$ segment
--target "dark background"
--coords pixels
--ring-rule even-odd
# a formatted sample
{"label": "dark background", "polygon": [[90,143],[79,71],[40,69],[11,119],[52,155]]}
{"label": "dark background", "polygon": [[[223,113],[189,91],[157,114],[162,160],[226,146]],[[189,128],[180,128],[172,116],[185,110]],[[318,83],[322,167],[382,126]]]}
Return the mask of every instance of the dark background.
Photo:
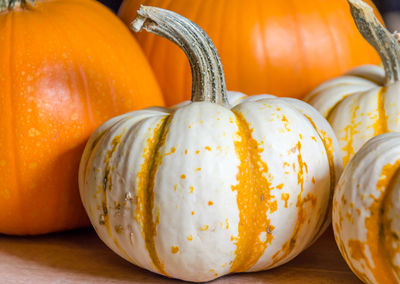
{"label": "dark background", "polygon": [[[400,0],[374,0],[375,3],[379,10],[383,13],[387,12],[388,11],[400,10]],[[113,11],[117,11],[122,1],[123,0],[100,0],[98,1],[106,5],[112,9]]]}
{"label": "dark background", "polygon": [[117,11],[122,1],[123,0],[100,0],[98,1],[108,6],[109,7],[115,12]]}
{"label": "dark background", "polygon": [[[380,11],[384,18],[386,24],[389,29],[393,31],[400,31],[400,0],[373,0],[375,4]],[[110,8],[115,12],[117,12],[122,0],[97,0],[106,5]],[[190,0],[187,0],[189,5]],[[283,0],[276,0],[281,1]],[[331,1],[327,0],[325,1]]]}

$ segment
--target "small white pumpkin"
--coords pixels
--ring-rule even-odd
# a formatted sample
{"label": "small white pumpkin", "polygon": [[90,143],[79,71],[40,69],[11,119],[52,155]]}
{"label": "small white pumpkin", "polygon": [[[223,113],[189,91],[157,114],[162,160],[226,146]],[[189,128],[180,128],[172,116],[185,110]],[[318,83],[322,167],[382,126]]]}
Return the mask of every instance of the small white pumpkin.
{"label": "small white pumpkin", "polygon": [[93,225],[101,239],[120,256],[139,266],[160,274],[189,281],[208,281],[228,273],[263,270],[283,264],[297,255],[319,236],[330,222],[330,205],[334,187],[342,169],[340,153],[333,131],[327,122],[315,109],[303,102],[293,99],[279,99],[268,95],[249,97],[236,93],[226,96],[224,76],[217,52],[210,40],[198,26],[170,11],[149,7],[142,7],[133,26],[138,30],[143,28],[168,38],[178,44],[190,58],[193,74],[192,101],[171,109],[163,108],[135,111],[112,119],[97,129],[88,142],[81,161],[79,180],[81,198]]}
{"label": "small white pumpkin", "polygon": [[335,191],[333,205],[333,227],[337,244],[344,258],[355,274],[365,283],[390,284],[400,282],[400,133],[387,133],[375,137],[366,143],[351,160],[344,172]]}
{"label": "small white pumpkin", "polygon": [[400,48],[397,43],[396,35],[392,35],[374,16],[373,9],[361,0],[348,0],[357,26],[362,34],[377,51],[382,59],[384,70],[377,66],[368,65],[357,68],[342,76],[323,83],[307,96],[306,101],[319,110],[330,123],[339,141],[342,150],[343,162],[345,166],[350,159],[365,142],[371,138],[382,133],[400,131]]}

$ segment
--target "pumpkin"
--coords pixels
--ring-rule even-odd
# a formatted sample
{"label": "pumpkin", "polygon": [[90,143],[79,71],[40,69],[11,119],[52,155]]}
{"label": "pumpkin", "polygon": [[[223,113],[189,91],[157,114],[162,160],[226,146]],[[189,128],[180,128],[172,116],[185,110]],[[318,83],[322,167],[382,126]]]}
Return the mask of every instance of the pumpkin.
{"label": "pumpkin", "polygon": [[163,99],[151,69],[139,47],[129,31],[120,20],[101,4],[87,0],[16,1],[2,0],[0,4],[0,181],[0,233],[21,235],[46,233],[84,226],[90,224],[79,198],[78,177],[79,161],[88,138],[99,125],[111,117],[135,109],[163,103]]}
{"label": "pumpkin", "polygon": [[343,256],[354,273],[365,283],[377,283],[394,284],[400,281],[399,251],[400,241],[399,211],[400,197],[400,133],[386,133],[373,138],[363,145],[346,167],[335,191],[333,205],[333,225],[336,241]]}
{"label": "pumpkin", "polygon": [[[140,4],[160,7],[179,13],[200,25],[208,33],[218,49],[227,77],[227,86],[229,90],[235,90],[250,94],[274,93],[278,96],[303,97],[319,84],[362,64],[377,64],[380,58],[357,31],[345,0],[295,0],[289,1],[263,0],[242,1],[236,0],[225,1],[205,0],[192,0],[189,5],[187,0],[124,0],[118,14],[127,25],[132,21]],[[167,105],[172,105],[189,99],[191,83],[190,67],[183,52],[167,41],[142,32],[137,37],[160,83]]]}
{"label": "pumpkin", "polygon": [[338,78],[325,82],[309,94],[306,100],[324,115],[332,126],[339,141],[341,147],[344,165],[346,165],[357,150],[369,139],[382,133],[400,131],[400,105],[398,101],[398,96],[400,92],[400,48],[397,43],[397,36],[390,33],[376,18],[371,7],[361,0],[349,0],[354,19],[362,34],[379,53],[382,60],[384,69],[377,66],[361,66]]}
{"label": "pumpkin", "polygon": [[143,6],[133,24],[135,30],[145,29],[169,39],[180,46],[189,58],[193,73],[192,101],[173,108],[153,108],[128,113],[110,120],[96,130],[86,146],[80,165],[79,178],[81,198],[91,221],[99,236],[112,250],[127,260],[141,267],[163,275],[189,281],[208,281],[228,273],[265,270],[287,262],[312,243],[323,231],[330,222],[330,204],[332,192],[341,170],[341,159],[338,144],[328,123],[317,111],[305,103],[294,99],[279,99],[268,95],[248,97],[235,93],[227,96],[222,66],[212,42],[200,28],[185,18],[167,10]]}

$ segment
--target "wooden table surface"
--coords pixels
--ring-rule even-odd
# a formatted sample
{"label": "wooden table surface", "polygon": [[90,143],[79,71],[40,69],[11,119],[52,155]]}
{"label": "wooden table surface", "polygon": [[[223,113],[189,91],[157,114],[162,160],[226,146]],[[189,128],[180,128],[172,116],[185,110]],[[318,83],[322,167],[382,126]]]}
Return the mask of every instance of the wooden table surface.
{"label": "wooden table surface", "polygon": [[[185,283],[181,281],[168,279],[146,271],[128,263],[108,249],[97,237],[94,231],[88,229],[36,237],[13,237],[0,235],[0,284],[33,283],[144,283]],[[361,283],[347,266],[336,247],[331,229],[329,229],[316,243],[289,263],[273,270],[255,273],[245,273],[222,277],[212,282],[213,284],[230,283],[303,283],[311,284],[316,283]]]}

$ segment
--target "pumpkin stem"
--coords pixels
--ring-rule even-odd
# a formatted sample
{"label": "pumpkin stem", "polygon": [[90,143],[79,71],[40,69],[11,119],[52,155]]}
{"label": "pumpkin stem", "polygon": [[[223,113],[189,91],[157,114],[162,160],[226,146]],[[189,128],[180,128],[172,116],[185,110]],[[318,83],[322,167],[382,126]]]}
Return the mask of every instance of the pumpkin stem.
{"label": "pumpkin stem", "polygon": [[26,2],[26,0],[0,0],[0,12],[2,12],[6,10],[11,10],[15,7],[21,7],[25,6]]}
{"label": "pumpkin stem", "polygon": [[386,85],[400,80],[400,48],[396,36],[390,33],[377,19],[372,8],[367,4],[361,0],[348,0],[351,8],[351,13],[358,29],[362,35],[374,48],[378,53],[382,61],[386,75]]}
{"label": "pumpkin stem", "polygon": [[155,7],[141,6],[138,15],[131,24],[131,29],[137,32],[143,28],[147,31],[166,38],[179,46],[184,51],[188,58],[190,63],[192,74],[192,93],[191,102],[201,102],[205,101],[225,105],[227,104],[225,79],[221,62],[215,47],[209,37],[200,27],[189,20],[173,12]]}

